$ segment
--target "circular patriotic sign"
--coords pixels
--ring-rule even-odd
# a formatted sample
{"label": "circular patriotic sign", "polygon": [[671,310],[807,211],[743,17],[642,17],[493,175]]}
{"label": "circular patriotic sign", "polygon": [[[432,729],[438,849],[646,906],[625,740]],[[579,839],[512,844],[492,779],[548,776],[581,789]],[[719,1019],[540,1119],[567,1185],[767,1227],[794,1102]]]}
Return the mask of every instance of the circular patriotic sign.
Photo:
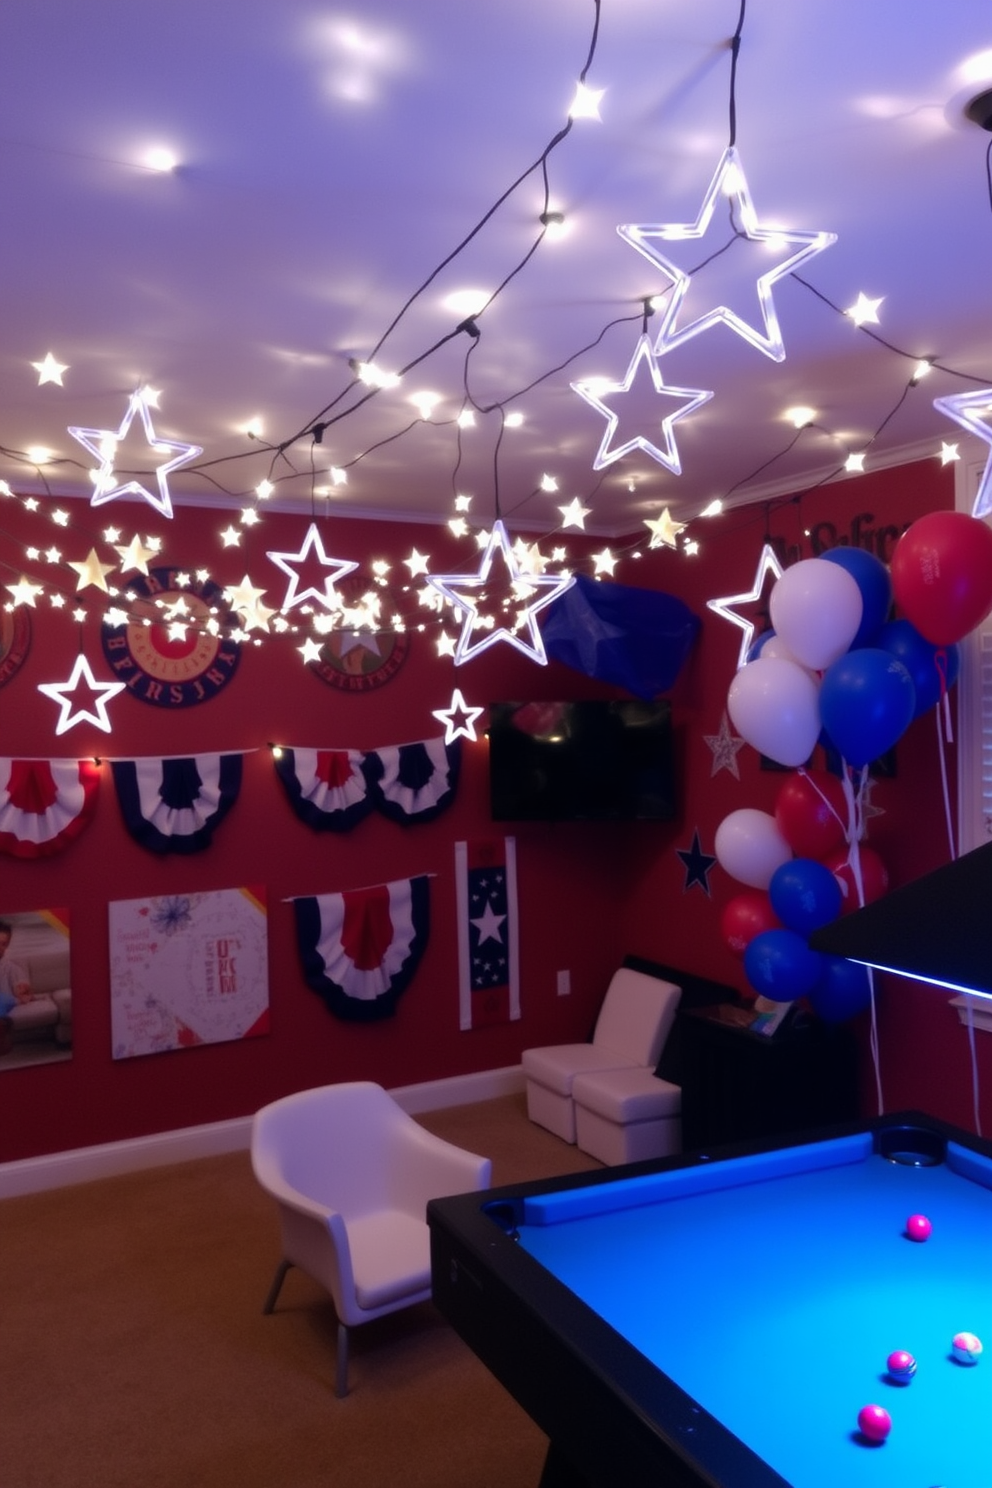
{"label": "circular patriotic sign", "polygon": [[28,653],[31,636],[30,618],[22,606],[17,606],[9,611],[0,609],[0,687],[9,681],[21,667]]}
{"label": "circular patriotic sign", "polygon": [[186,579],[181,569],[157,566],[128,585],[135,597],[129,607],[129,620],[122,626],[103,625],[102,648],[115,677],[126,684],[133,697],[162,708],[182,708],[210,700],[227,685],[236,671],[240,655],[240,645],[223,632],[232,618],[221,588],[211,580]]}

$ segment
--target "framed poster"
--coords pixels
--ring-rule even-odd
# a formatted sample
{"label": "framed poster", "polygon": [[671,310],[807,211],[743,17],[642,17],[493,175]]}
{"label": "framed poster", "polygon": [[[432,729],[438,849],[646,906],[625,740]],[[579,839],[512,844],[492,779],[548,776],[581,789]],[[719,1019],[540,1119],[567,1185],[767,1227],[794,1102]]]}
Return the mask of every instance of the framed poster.
{"label": "framed poster", "polygon": [[264,887],[243,887],[224,890],[110,902],[109,908],[112,1051],[115,1060],[256,1036],[268,1032],[268,984],[267,923]]}

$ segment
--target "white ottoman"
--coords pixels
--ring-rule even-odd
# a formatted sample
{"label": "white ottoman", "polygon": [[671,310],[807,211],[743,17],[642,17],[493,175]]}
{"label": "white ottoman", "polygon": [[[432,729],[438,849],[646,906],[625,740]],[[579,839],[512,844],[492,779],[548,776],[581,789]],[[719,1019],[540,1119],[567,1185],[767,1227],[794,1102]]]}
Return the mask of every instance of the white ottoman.
{"label": "white ottoman", "polygon": [[575,1107],[577,1145],[583,1151],[609,1166],[676,1154],[681,1150],[681,1089],[644,1068],[628,1068],[577,1075],[573,1083],[572,1095]]}

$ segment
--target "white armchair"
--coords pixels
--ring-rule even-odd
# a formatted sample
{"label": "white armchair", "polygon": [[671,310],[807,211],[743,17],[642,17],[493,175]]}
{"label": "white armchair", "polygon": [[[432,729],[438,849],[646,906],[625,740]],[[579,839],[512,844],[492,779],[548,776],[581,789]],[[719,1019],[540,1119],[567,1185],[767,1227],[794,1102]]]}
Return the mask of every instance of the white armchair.
{"label": "white armchair", "polygon": [[273,1310],[287,1270],[296,1265],[329,1290],[338,1317],[336,1395],[347,1395],[348,1329],[431,1297],[429,1238],[425,1207],[430,1198],[487,1188],[491,1181],[491,1160],[467,1152],[433,1135],[411,1118],[381,1086],[368,1082],[351,1082],[302,1091],[259,1109],[253,1121],[251,1156],[256,1180],[278,1203],[283,1254],[264,1306],[266,1314]]}
{"label": "white armchair", "polygon": [[681,990],[675,984],[628,967],[621,967],[613,974],[599,1013],[591,1042],[537,1048],[523,1051],[522,1062],[526,1083],[528,1117],[569,1143],[575,1143],[577,1135],[574,1084],[577,1078],[622,1069],[654,1072],[675,1017]]}

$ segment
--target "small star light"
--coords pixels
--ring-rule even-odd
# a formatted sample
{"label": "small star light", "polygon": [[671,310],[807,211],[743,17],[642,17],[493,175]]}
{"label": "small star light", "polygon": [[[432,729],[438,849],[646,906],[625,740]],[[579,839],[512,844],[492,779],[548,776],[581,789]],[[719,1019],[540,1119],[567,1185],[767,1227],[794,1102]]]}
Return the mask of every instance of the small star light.
{"label": "small star light", "polygon": [[148,563],[155,555],[155,549],[144,545],[136,534],[127,546],[114,545],[121,561],[120,566],[122,574],[135,569],[143,575],[148,575]]}
{"label": "small star light", "polygon": [[605,574],[612,576],[616,566],[617,559],[610,549],[606,548],[599,553],[592,555],[594,566],[594,576]]}
{"label": "small star light", "polygon": [[68,368],[68,364],[59,364],[52,353],[48,352],[42,362],[33,362],[32,365],[38,373],[38,385],[40,386],[50,383],[63,386],[62,375]]}
{"label": "small star light", "polygon": [[102,564],[95,549],[91,549],[85,560],[81,562],[70,561],[67,565],[77,573],[77,592],[91,585],[109,593],[105,575],[113,571],[115,564]]}
{"label": "small star light", "polygon": [[656,548],[664,545],[676,550],[678,534],[684,530],[687,524],[677,522],[672,518],[669,508],[666,507],[659,518],[653,519],[645,519],[645,524],[651,532],[649,548]]}
{"label": "small star light", "polygon": [[[618,383],[599,379],[571,384],[572,389],[607,419],[607,427],[593,463],[593,469],[601,469],[636,449],[641,450],[677,475],[681,473],[681,465],[673,431],[674,424],[713,397],[712,391],[665,386],[649,336],[641,335],[623,380]],[[610,408],[604,399],[607,394],[626,394],[630,392],[642,367],[646,367],[655,396],[677,401],[681,405],[660,420],[660,435],[664,442],[663,448],[646,435],[638,433],[612,449],[611,445],[619,423],[619,415]],[[641,405],[637,422],[639,426],[653,428],[657,420],[656,404],[649,407],[643,402],[647,388],[642,373],[635,394]]]}
{"label": "small star light", "polygon": [[230,525],[220,533],[221,539],[224,547],[240,546],[241,538],[242,534],[236,528]]}
{"label": "small star light", "polygon": [[952,445],[942,440],[940,455],[942,466],[945,466],[960,459],[959,447],[956,443]]}
{"label": "small star light", "polygon": [[992,509],[992,413],[992,387],[943,397],[934,400],[934,407],[969,431],[974,433],[989,446],[989,453],[972,510],[972,516],[979,518],[985,517]]}
{"label": "small star light", "polygon": [[849,454],[845,462],[845,470],[850,473],[862,473],[864,469],[866,454],[862,451]]}
{"label": "small star light", "polygon": [[410,577],[415,578],[428,573],[429,565],[429,557],[421,554],[414,548],[405,563],[410,571]]}
{"label": "small star light", "polygon": [[454,689],[449,707],[445,709],[434,710],[431,715],[446,725],[445,744],[450,744],[460,736],[474,742],[477,738],[475,722],[484,712],[483,707],[472,707],[467,704],[460,690]]}
{"label": "small star light", "polygon": [[252,585],[249,576],[245,575],[240,585],[233,586],[225,591],[224,596],[225,600],[240,617],[246,631],[250,631],[256,627],[268,631],[268,620],[274,615],[275,611],[259,603],[265,590]]}
{"label": "small star light", "polygon": [[[772,296],[772,285],[837,240],[831,232],[793,231],[760,227],[736,148],[732,146],[725,150],[693,224],[646,225],[621,225],[616,229],[621,237],[657,267],[673,282],[654,347],[659,354],[683,343],[721,321],[772,360],[785,360],[785,350]],[[757,278],[756,287],[763,328],[759,330],[721,303],[682,327],[677,324],[692,279],[650,241],[681,242],[705,238],[718,200],[725,195],[731,200],[734,217],[747,240],[780,248],[794,245],[796,250]]]}
{"label": "small star light", "polygon": [[740,628],[743,631],[737,665],[737,670],[746,664],[748,650],[753,642],[755,623],[734,612],[736,606],[756,602],[761,599],[768,574],[772,573],[776,580],[782,575],[783,570],[771,546],[766,543],[763,547],[752,589],[747,592],[707,601],[707,607]]}
{"label": "small star light", "polygon": [[562,527],[567,529],[571,527],[584,531],[584,520],[590,513],[591,509],[584,507],[579,498],[575,497],[567,506],[559,507],[562,518]]}
{"label": "small star light", "polygon": [[573,119],[586,118],[600,120],[599,105],[606,90],[593,90],[582,82],[578,82],[573,100],[568,111],[569,117]]}
{"label": "small star light", "polygon": [[846,315],[859,327],[867,323],[879,323],[878,309],[884,297],[873,299],[868,298],[863,292],[859,292],[857,303],[845,311]]}
{"label": "small star light", "polygon": [[724,710],[718,734],[712,735],[704,735],[704,741],[712,753],[711,778],[724,769],[728,770],[736,779],[740,779],[737,754],[745,745],[745,740],[732,734],[727,713]]}
{"label": "small star light", "polygon": [[[570,574],[551,575],[524,573],[520,570],[502,520],[496,520],[476,574],[427,575],[428,583],[463,613],[463,623],[454,658],[457,666],[502,640],[541,665],[547,665],[547,654],[535,620],[536,614],[573,585],[574,577]],[[497,551],[505,574],[502,589],[517,609],[513,627],[509,629],[491,616],[480,614],[479,602],[488,598],[493,602],[495,595],[487,593],[491,568]],[[488,630],[482,639],[472,642],[472,633],[476,628]],[[529,642],[516,632],[526,627]]]}
{"label": "small star light", "polygon": [[[94,474],[95,489],[89,504],[96,507],[128,494],[142,496],[162,515],[171,519],[173,513],[167,475],[203,452],[201,446],[162,439],[156,435],[148,410],[158,395],[144,387],[131,395],[126,413],[116,433],[106,430],[70,426],[68,432],[100,461],[100,468]],[[129,433],[135,414],[139,414],[147,443],[155,454],[171,457],[156,468],[157,495],[136,480],[130,480],[122,484],[115,483],[113,468],[119,445]]]}
{"label": "small star light", "polygon": [[[326,556],[318,526],[311,522],[302,547],[297,553],[268,551],[266,556],[291,579],[281,608],[282,613],[311,599],[330,610],[340,608],[341,600],[334,587],[338,580],[357,569],[358,563]],[[294,565],[309,565],[310,577],[300,574]],[[317,572],[318,564],[320,570],[330,570],[325,573]]]}
{"label": "small star light", "polygon": [[[77,658],[69,679],[63,683],[38,684],[38,690],[60,705],[61,712],[55,731],[58,736],[82,721],[88,721],[107,733],[112,732],[106,706],[111,699],[126,689],[126,683],[97,683],[84,655],[80,654]],[[78,692],[83,700],[82,705],[74,707],[74,696]]]}
{"label": "small star light", "polygon": [[43,586],[33,584],[26,578],[22,576],[16,584],[10,584],[4,585],[13,597],[12,608],[24,604],[35,607],[35,596],[43,593]]}
{"label": "small star light", "polygon": [[303,644],[295,648],[301,653],[304,664],[308,664],[320,661],[322,653],[322,644],[308,637],[304,640]]}

